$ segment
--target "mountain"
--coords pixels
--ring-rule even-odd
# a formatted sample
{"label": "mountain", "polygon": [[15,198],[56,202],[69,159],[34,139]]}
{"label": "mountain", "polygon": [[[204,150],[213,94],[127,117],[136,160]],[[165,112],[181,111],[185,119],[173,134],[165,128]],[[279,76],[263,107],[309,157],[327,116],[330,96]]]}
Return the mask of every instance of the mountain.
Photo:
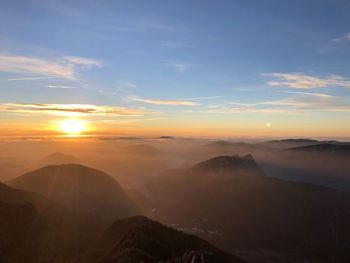
{"label": "mountain", "polygon": [[250,172],[262,173],[262,171],[257,164],[251,154],[248,154],[241,157],[237,155],[229,156],[220,156],[201,162],[190,168],[190,172],[218,173],[222,173],[245,170],[250,170]]}
{"label": "mountain", "polygon": [[0,201],[0,237],[1,235],[0,244],[0,262],[39,262],[35,260],[39,258],[38,248],[40,247],[41,240],[44,230],[44,223],[38,214],[33,205],[29,203],[19,204],[15,204],[5,203]]}
{"label": "mountain", "polygon": [[[80,263],[100,262],[142,262],[146,263],[163,262],[204,262],[202,263],[210,262],[227,263],[232,262],[243,263],[244,261],[234,256],[224,252],[218,249],[207,242],[195,236],[183,233],[142,216],[135,217],[119,220],[115,222],[108,228],[97,242],[84,257]],[[193,261],[196,259],[207,258],[209,260],[199,261]],[[188,261],[181,261],[182,258],[186,260]]]}
{"label": "mountain", "polygon": [[68,154],[57,152],[55,153],[49,154],[39,161],[39,166],[41,167],[51,165],[53,165],[68,164],[77,163],[77,159],[75,156]]}
{"label": "mountain", "polygon": [[348,143],[336,142],[332,141],[330,142],[324,142],[312,145],[288,148],[277,151],[272,154],[264,153],[260,154],[259,163],[270,176],[287,180],[305,182],[339,189],[348,190],[350,189],[350,166],[348,165],[350,154],[350,146]]}
{"label": "mountain", "polygon": [[[220,156],[200,163],[188,169],[167,172],[155,179],[149,186],[149,193],[150,199],[153,203],[153,209],[148,215],[163,223],[174,224],[177,228],[197,235],[228,251],[268,250],[295,255],[300,260],[319,260],[323,258],[329,260],[333,257],[337,257],[338,262],[347,262],[350,258],[348,251],[350,238],[341,233],[349,233],[350,226],[345,223],[350,211],[350,193],[310,184],[290,182],[266,176],[257,165],[252,156],[238,157],[224,157]],[[338,258],[345,256],[346,260],[342,261]]]}
{"label": "mountain", "polygon": [[302,138],[300,139],[286,139],[278,140],[266,141],[259,144],[261,146],[269,148],[285,149],[288,148],[306,146],[318,144],[320,143],[320,141],[306,138]]}
{"label": "mountain", "polygon": [[51,165],[25,174],[8,182],[8,184],[19,189],[30,191],[44,195],[44,196],[77,211],[113,218],[120,218],[137,214],[138,210],[132,201],[128,197],[120,185],[110,176],[98,170],[77,164],[65,164],[61,165]]}
{"label": "mountain", "polygon": [[77,213],[46,198],[38,194],[13,188],[0,182],[0,262],[26,262],[30,263],[47,262],[67,262],[81,253],[91,244],[96,237],[106,226],[107,222],[97,217],[85,214]]}
{"label": "mountain", "polygon": [[175,139],[175,137],[171,136],[161,136],[156,139]]}
{"label": "mountain", "polygon": [[338,144],[332,143],[321,143],[319,144],[311,145],[298,147],[292,148],[287,149],[287,151],[293,152],[314,153],[330,154],[335,155],[342,155],[349,156],[350,154],[350,145],[348,144],[344,144],[336,143]]}

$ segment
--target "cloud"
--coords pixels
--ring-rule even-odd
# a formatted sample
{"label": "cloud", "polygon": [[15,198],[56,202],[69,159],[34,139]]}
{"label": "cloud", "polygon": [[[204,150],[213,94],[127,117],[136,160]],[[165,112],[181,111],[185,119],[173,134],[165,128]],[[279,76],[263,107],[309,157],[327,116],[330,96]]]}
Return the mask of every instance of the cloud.
{"label": "cloud", "polygon": [[333,41],[338,42],[350,42],[350,32],[346,32],[344,35],[338,38],[334,38]]}
{"label": "cloud", "polygon": [[122,107],[106,106],[83,104],[32,104],[10,103],[0,103],[0,112],[27,113],[42,113],[58,115],[84,115],[121,116],[142,116],[146,114],[154,114],[158,112],[154,112],[148,111],[142,108],[132,108]]}
{"label": "cloud", "polygon": [[192,101],[178,100],[170,100],[152,99],[134,98],[130,99],[133,101],[141,102],[149,104],[161,105],[165,105],[184,106],[196,106],[201,104]]}
{"label": "cloud", "polygon": [[46,85],[45,87],[52,89],[73,89],[78,88],[73,86],[57,85]]}
{"label": "cloud", "polygon": [[295,92],[287,92],[285,93],[295,94],[296,96],[280,99],[279,100],[265,101],[253,103],[227,102],[227,104],[234,106],[222,105],[211,105],[203,112],[212,113],[256,113],[291,114],[303,114],[307,112],[319,112],[323,111],[336,112],[350,112],[350,103],[343,101],[338,97],[332,96],[327,94],[317,93]]}
{"label": "cloud", "polygon": [[237,107],[232,107],[225,105],[212,105],[207,107],[209,108],[208,109],[199,112],[206,113],[222,114],[239,113],[257,113],[278,114],[295,114],[298,112],[294,112],[287,109],[279,108],[260,108],[255,105],[247,106],[243,105],[243,106],[238,105]]}
{"label": "cloud", "polygon": [[150,31],[171,31],[180,30],[177,27],[167,24],[161,22],[143,21],[144,22],[135,23],[131,23],[123,25],[112,25],[105,26],[106,29],[106,27],[119,32],[126,33],[144,33]]}
{"label": "cloud", "polygon": [[193,64],[189,63],[167,63],[166,65],[173,68],[177,71],[181,73],[185,73],[186,72],[194,66]]}
{"label": "cloud", "polygon": [[303,74],[304,73],[271,73],[267,74],[261,74],[264,76],[271,77],[275,79],[267,82],[268,86],[285,87],[297,89],[304,89],[323,88],[335,86],[336,87],[350,88],[350,80],[345,79],[345,78],[337,75],[331,76],[324,78],[317,77]]}
{"label": "cloud", "polygon": [[89,68],[94,67],[92,66],[102,67],[103,65],[104,64],[100,61],[94,59],[88,58],[79,57],[71,56],[68,56],[64,57],[65,60],[74,64],[83,66]]}
{"label": "cloud", "polygon": [[24,78],[11,78],[7,80],[10,81],[20,81],[35,80],[41,80],[54,79],[59,77],[26,77]]}
{"label": "cloud", "polygon": [[304,110],[327,111],[346,111],[344,112],[350,111],[350,104],[345,102],[334,96],[324,94],[320,94],[316,93],[314,94],[310,93],[310,94],[289,98],[281,99],[279,100],[269,101],[258,103],[261,105],[278,106],[287,107],[291,109],[306,111]]}
{"label": "cloud", "polygon": [[205,96],[201,97],[196,97],[181,99],[182,100],[209,100],[218,98],[222,98],[224,96]]}
{"label": "cloud", "polygon": [[[44,76],[51,78],[76,79],[77,70],[80,68],[90,68],[94,66],[102,66],[101,62],[96,61],[91,59],[79,57],[68,57],[53,59],[36,58],[32,57],[24,56],[0,55],[0,72],[17,73],[32,74]],[[15,78],[9,80],[24,80],[27,78]],[[38,79],[39,78],[31,77],[26,79],[28,80]]]}
{"label": "cloud", "polygon": [[334,96],[326,94],[320,93],[315,93],[307,92],[291,91],[279,91],[277,92],[291,94],[306,95],[316,96],[323,97],[332,97]]}

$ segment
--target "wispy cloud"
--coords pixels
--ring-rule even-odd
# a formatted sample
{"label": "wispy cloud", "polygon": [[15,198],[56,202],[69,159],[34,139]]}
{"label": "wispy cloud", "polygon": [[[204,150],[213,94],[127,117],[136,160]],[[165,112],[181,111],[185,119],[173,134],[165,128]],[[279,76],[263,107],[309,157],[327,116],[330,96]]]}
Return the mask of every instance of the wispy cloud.
{"label": "wispy cloud", "polygon": [[20,81],[35,80],[41,80],[54,79],[59,77],[26,77],[24,78],[11,78],[7,80],[10,81]]}
{"label": "wispy cloud", "polygon": [[288,92],[280,91],[285,93],[294,94],[295,96],[285,98],[277,100],[265,101],[253,103],[227,102],[227,104],[219,105],[209,105],[204,112],[213,113],[258,113],[291,114],[304,114],[308,112],[319,112],[323,111],[336,112],[350,112],[350,103],[344,101],[337,97],[326,94],[318,93],[296,92]]}
{"label": "wispy cloud", "polygon": [[95,59],[80,57],[71,56],[67,56],[63,58],[65,59],[65,60],[74,64],[83,66],[89,68],[94,67],[92,66],[102,67],[103,65],[104,64],[100,61]]}
{"label": "wispy cloud", "polygon": [[194,64],[190,63],[185,63],[175,62],[173,63],[166,63],[165,65],[173,68],[177,71],[181,73],[185,73],[186,72],[190,69],[193,68]]}
{"label": "wispy cloud", "polygon": [[262,105],[277,106],[287,107],[291,109],[297,110],[301,110],[306,111],[304,110],[327,111],[350,111],[350,104],[341,100],[337,97],[329,95],[316,93],[310,93],[299,96],[277,100],[262,102],[258,104]]}
{"label": "wispy cloud", "polygon": [[133,101],[135,101],[150,104],[160,105],[164,105],[183,106],[196,106],[201,104],[192,101],[180,100],[172,100],[154,99],[135,98],[130,99]]}
{"label": "wispy cloud", "polygon": [[292,91],[279,91],[277,92],[291,94],[306,95],[314,96],[325,97],[333,97],[332,95],[321,93],[314,93],[308,92]]}
{"label": "wispy cloud", "polygon": [[333,39],[334,42],[349,42],[350,44],[350,32],[346,32],[343,36],[336,38]]}
{"label": "wispy cloud", "polygon": [[32,104],[10,103],[0,103],[0,112],[27,113],[42,113],[58,115],[97,115],[108,116],[106,115],[115,116],[142,116],[146,114],[154,114],[158,112],[148,111],[142,108],[132,108],[124,107],[104,106],[99,105],[79,104]]}
{"label": "wispy cloud", "polygon": [[[102,66],[101,62],[86,58],[78,57],[68,57],[52,59],[37,58],[24,56],[0,55],[0,72],[16,73],[41,75],[47,78],[57,78],[72,79],[76,79],[77,71],[80,68],[90,68],[94,66]],[[39,79],[34,77],[28,78],[14,78],[9,80],[28,80]]]}
{"label": "wispy cloud", "polygon": [[261,74],[264,76],[273,78],[273,80],[270,80],[266,83],[270,86],[281,87],[285,87],[297,89],[309,89],[318,88],[335,87],[350,88],[350,81],[341,76],[335,75],[324,78],[307,75],[300,73],[269,73],[267,74]]}
{"label": "wispy cloud", "polygon": [[73,86],[57,85],[46,85],[45,87],[52,89],[73,89],[78,88]]}
{"label": "wispy cloud", "polygon": [[294,112],[287,109],[279,108],[261,108],[254,106],[241,106],[239,105],[235,107],[224,105],[212,105],[210,108],[210,106],[205,110],[204,110],[198,112],[207,113],[220,114],[241,113],[256,113],[277,114],[295,114],[298,112]]}
{"label": "wispy cloud", "polygon": [[137,23],[132,23],[121,25],[110,25],[106,27],[122,33],[142,33],[150,31],[172,31],[180,29],[176,27],[162,22],[146,21],[142,21]]}
{"label": "wispy cloud", "polygon": [[209,100],[218,98],[222,98],[224,96],[201,96],[203,97],[199,97],[185,98],[180,100]]}

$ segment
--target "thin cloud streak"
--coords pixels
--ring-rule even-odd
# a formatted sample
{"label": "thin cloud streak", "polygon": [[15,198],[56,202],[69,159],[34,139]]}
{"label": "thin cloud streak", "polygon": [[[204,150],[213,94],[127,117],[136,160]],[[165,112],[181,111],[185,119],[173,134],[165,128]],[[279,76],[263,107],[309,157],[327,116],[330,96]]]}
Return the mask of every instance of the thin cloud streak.
{"label": "thin cloud streak", "polygon": [[341,100],[340,98],[333,96],[325,94],[316,93],[294,92],[287,92],[298,95],[300,96],[297,96],[276,100],[253,103],[227,102],[228,105],[233,105],[233,107],[225,105],[209,105],[204,112],[211,113],[259,113],[266,113],[289,114],[303,114],[307,112],[319,112],[323,111],[336,112],[350,112],[350,104]]}
{"label": "thin cloud streak", "polygon": [[77,87],[72,86],[56,85],[46,85],[45,87],[52,89],[76,89]]}
{"label": "thin cloud streak", "polygon": [[55,79],[60,78],[58,77],[26,77],[22,78],[11,78],[6,80],[11,81],[20,81],[35,80],[40,80]]}
{"label": "thin cloud streak", "polygon": [[201,104],[192,101],[178,100],[171,100],[153,99],[134,98],[131,98],[132,101],[135,101],[149,104],[162,105],[182,106],[196,106]]}
{"label": "thin cloud streak", "polygon": [[94,59],[88,58],[79,57],[71,56],[68,56],[64,57],[65,60],[74,64],[84,66],[88,68],[90,68],[94,66],[101,67],[103,66],[103,63],[100,61]]}
{"label": "thin cloud streak", "polygon": [[326,97],[333,97],[332,95],[320,93],[314,93],[306,92],[290,91],[279,91],[277,92],[291,94],[307,95],[313,96]]}
{"label": "thin cloud streak", "polygon": [[268,81],[267,84],[274,87],[284,87],[296,89],[307,89],[320,88],[335,87],[350,88],[350,81],[341,76],[337,75],[330,76],[325,78],[318,77],[302,74],[304,73],[270,73],[266,74],[261,74],[264,76],[273,78],[273,80]]}
{"label": "thin cloud streak", "polygon": [[42,113],[58,115],[83,115],[120,116],[142,116],[146,114],[156,114],[157,112],[148,111],[142,108],[131,108],[123,107],[107,106],[84,104],[38,104],[4,103],[0,103],[0,112],[19,113]]}

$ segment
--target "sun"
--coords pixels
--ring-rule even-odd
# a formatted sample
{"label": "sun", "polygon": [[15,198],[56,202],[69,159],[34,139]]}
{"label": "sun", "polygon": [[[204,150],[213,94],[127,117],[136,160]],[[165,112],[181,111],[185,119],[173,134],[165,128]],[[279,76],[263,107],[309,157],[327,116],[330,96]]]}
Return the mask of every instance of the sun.
{"label": "sun", "polygon": [[87,127],[85,121],[74,119],[67,119],[69,120],[64,120],[60,122],[59,123],[59,129],[63,132],[69,135],[78,135],[87,130]]}

